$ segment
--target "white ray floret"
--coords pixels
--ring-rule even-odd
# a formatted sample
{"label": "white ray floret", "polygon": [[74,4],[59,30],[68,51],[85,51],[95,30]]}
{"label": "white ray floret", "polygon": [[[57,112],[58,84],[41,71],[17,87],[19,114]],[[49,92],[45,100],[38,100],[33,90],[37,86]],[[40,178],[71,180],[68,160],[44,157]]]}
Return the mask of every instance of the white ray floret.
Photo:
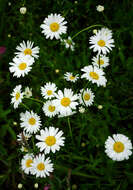
{"label": "white ray floret", "polygon": [[48,101],[44,104],[42,110],[43,108],[43,113],[44,111],[45,115],[51,118],[55,116],[56,114],[57,116],[58,111],[57,110],[56,103],[55,105],[54,101],[49,101],[51,100]]}
{"label": "white ray floret", "polygon": [[24,56],[29,55],[35,58],[38,58],[39,57],[38,53],[39,55],[39,50],[40,48],[38,46],[34,47],[33,48],[34,42],[32,42],[28,40],[27,42],[24,41],[17,46],[16,49],[17,50],[19,51],[14,53],[19,56]]}
{"label": "white ray floret", "polygon": [[21,161],[21,167],[24,172],[24,173],[29,174],[30,174],[32,169],[32,165],[31,165],[33,162],[33,158],[34,160],[33,154],[26,154]]}
{"label": "white ray floret", "polygon": [[69,47],[73,52],[74,50],[75,43],[73,41],[69,35],[68,39],[61,39],[62,44],[65,45],[65,46],[68,50]]}
{"label": "white ray floret", "polygon": [[39,154],[39,155],[35,157],[33,161],[32,168],[31,174],[35,175],[37,177],[45,178],[45,177],[50,175],[51,171],[52,173],[54,169],[53,167],[53,163],[51,163],[51,161],[49,157],[48,156],[46,160],[45,157],[45,155],[43,154]]}
{"label": "white ray floret", "polygon": [[41,87],[41,92],[42,96],[46,99],[50,99],[56,96],[54,95],[57,93],[55,93],[57,89],[56,85],[53,83],[49,82],[45,84],[44,87]]}
{"label": "white ray floret", "polygon": [[60,113],[62,115],[66,115],[71,114],[72,110],[75,110],[77,105],[78,105],[78,95],[73,93],[74,92],[70,89],[67,89],[65,88],[63,93],[60,89],[56,95],[56,98],[58,99],[52,100],[56,103],[57,109]]}
{"label": "white ray floret", "polygon": [[114,133],[113,138],[109,136],[107,140],[105,142],[105,151],[108,156],[113,160],[116,161],[120,161],[127,160],[130,158],[128,157],[132,155],[132,144],[128,137],[122,134],[115,134]]}
{"label": "white ray floret", "polygon": [[90,49],[93,49],[94,52],[98,52],[98,55],[102,53],[103,54],[105,55],[111,51],[114,46],[114,39],[113,41],[111,33],[107,32],[109,33],[105,32],[106,31],[102,29],[98,31],[94,36],[90,37],[90,41],[89,39],[90,45],[91,43]]}
{"label": "white ray floret", "polygon": [[50,14],[50,16],[49,14],[47,18],[45,18],[45,20],[43,22],[40,27],[42,28],[42,32],[46,37],[46,39],[50,38],[52,40],[53,38],[60,39],[60,35],[63,34],[65,34],[67,31],[67,26],[64,25],[68,22],[64,21],[64,18],[59,14]]}
{"label": "white ray floret", "polygon": [[27,56],[23,56],[17,57],[17,56],[12,60],[14,61],[8,64],[12,66],[9,67],[10,72],[14,74],[12,75],[15,76],[18,78],[22,76],[23,77],[28,74],[31,70],[32,69],[31,65],[32,66],[34,62],[34,58],[28,55]]}
{"label": "white ray floret", "polygon": [[92,82],[92,83],[96,83],[98,87],[99,86],[104,86],[105,88],[107,80],[104,75],[105,75],[105,74],[102,69],[97,68],[99,67],[93,66],[89,65],[91,66],[86,66],[80,70],[84,72],[84,74],[80,77],[83,78],[84,78]]}
{"label": "white ray floret", "polygon": [[94,94],[91,90],[92,89],[87,89],[89,88],[85,89],[81,89],[80,91],[79,98],[80,104],[88,106],[91,106],[93,104],[95,95]]}
{"label": "white ray floret", "polygon": [[20,116],[21,123],[20,124],[21,127],[25,129],[24,130],[28,133],[33,134],[34,132],[34,134],[40,129],[41,123],[40,116],[39,116],[35,113],[32,111],[31,112],[27,111],[25,113],[21,113]]}
{"label": "white ray floret", "polygon": [[59,151],[61,146],[64,146],[64,143],[65,137],[62,137],[63,133],[61,130],[59,132],[59,128],[49,127],[50,128],[45,128],[45,130],[41,130],[40,133],[40,135],[36,135],[36,139],[40,141],[41,142],[39,142],[35,145],[40,149],[41,153],[43,150],[45,154],[49,154],[51,150],[54,154],[57,151]]}
{"label": "white ray floret", "polygon": [[22,92],[21,91],[22,86],[21,85],[17,85],[13,90],[13,92],[11,94],[12,98],[11,99],[11,105],[12,103],[15,109],[19,107],[18,106],[21,102],[22,104],[22,101],[24,93]]}
{"label": "white ray floret", "polygon": [[79,77],[78,78],[78,73],[77,75],[73,75],[73,73],[67,72],[64,74],[64,79],[68,80],[66,81],[76,82],[77,81]]}
{"label": "white ray floret", "polygon": [[109,64],[109,58],[108,57],[104,55],[100,55],[100,58],[97,54],[97,56],[92,58],[92,63],[95,67],[96,66],[100,68],[104,68],[108,66]]}

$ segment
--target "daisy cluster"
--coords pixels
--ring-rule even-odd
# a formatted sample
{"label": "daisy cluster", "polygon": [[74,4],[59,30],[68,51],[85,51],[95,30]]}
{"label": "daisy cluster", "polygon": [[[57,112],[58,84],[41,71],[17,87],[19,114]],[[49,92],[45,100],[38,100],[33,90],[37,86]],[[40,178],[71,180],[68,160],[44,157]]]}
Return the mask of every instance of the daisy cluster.
{"label": "daisy cluster", "polygon": [[[32,109],[30,112],[25,105],[26,109],[25,113],[20,113],[20,126],[23,130],[18,136],[18,141],[22,146],[21,151],[27,152],[22,159],[21,164],[21,168],[24,173],[34,175],[37,177],[44,177],[49,176],[54,169],[53,164],[51,160],[47,155],[59,151],[62,146],[64,146],[65,141],[65,137],[63,135],[63,131],[58,128],[56,128],[52,125],[44,128],[41,117],[36,113]],[[81,89],[77,89],[76,93],[70,88],[59,89],[54,82],[48,82],[40,87],[40,93],[43,99],[39,101],[42,105],[42,110],[45,116],[50,118],[57,117],[66,117],[71,116],[77,113],[77,112],[84,113],[87,108],[88,107],[93,105],[95,96],[93,91],[87,85],[82,87]],[[96,55],[92,59],[92,63],[80,69],[84,74],[73,74],[72,72],[68,72],[64,73],[64,78],[67,82],[74,83],[78,82],[79,79],[84,79],[88,80],[91,85],[97,85],[97,88],[101,86],[106,87],[107,80],[105,76],[104,68],[109,65],[109,57],[106,55],[111,51],[114,46],[114,42],[113,38],[112,31],[107,28],[101,28],[89,39],[90,47]],[[17,48],[16,57],[14,58],[12,63],[9,63],[10,67],[9,68],[10,72],[16,77],[23,77],[28,74],[32,67],[34,60],[38,58],[39,51],[39,47],[33,47],[34,43],[29,41],[25,42],[23,41]],[[128,159],[131,154],[132,144],[130,140],[125,136],[121,134],[114,134],[113,138],[109,136],[105,143],[105,151],[108,156],[112,159],[117,161],[121,161],[125,159]],[[53,38],[57,39],[61,39],[61,34],[66,33],[67,29],[67,23],[61,15],[51,14],[46,18],[41,26],[43,35],[44,34],[47,40],[49,37],[52,41]],[[23,105],[23,99],[25,98],[35,100],[32,96],[32,88],[26,87],[24,93],[21,84],[18,84],[13,90],[11,94],[11,102],[16,110],[19,105]],[[35,145],[36,150],[36,154],[29,151],[29,140],[31,139],[36,142]],[[69,36],[68,38],[68,44],[71,45],[70,49],[74,50],[72,47],[74,44]]]}

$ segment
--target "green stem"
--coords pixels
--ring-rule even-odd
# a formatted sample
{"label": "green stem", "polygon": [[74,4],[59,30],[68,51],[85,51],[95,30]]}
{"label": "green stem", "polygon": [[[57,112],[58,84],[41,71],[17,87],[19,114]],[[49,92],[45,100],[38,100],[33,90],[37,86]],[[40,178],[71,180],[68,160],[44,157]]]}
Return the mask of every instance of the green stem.
{"label": "green stem", "polygon": [[31,109],[23,103],[21,103],[22,106],[29,110]]}
{"label": "green stem", "polygon": [[68,119],[68,123],[70,134],[72,140],[73,140],[71,127],[70,120],[68,116],[67,121]]}
{"label": "green stem", "polygon": [[42,104],[46,103],[42,101],[34,98],[28,98],[24,97],[27,99],[35,101],[39,103],[44,103]]}
{"label": "green stem", "polygon": [[99,25],[93,25],[85,28],[78,32],[73,36],[72,37],[71,39],[73,39],[81,33],[90,29],[94,27],[99,27],[104,25],[97,24]]}

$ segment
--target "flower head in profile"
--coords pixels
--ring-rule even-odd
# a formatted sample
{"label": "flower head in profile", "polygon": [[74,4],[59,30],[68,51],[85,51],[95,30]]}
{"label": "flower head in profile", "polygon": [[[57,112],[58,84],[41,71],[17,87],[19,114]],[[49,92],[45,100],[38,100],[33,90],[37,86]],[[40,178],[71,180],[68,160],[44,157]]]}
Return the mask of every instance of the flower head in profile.
{"label": "flower head in profile", "polygon": [[105,151],[106,153],[111,159],[115,161],[120,161],[127,160],[130,158],[128,157],[132,155],[132,153],[131,148],[132,150],[132,144],[128,137],[122,134],[113,134],[113,138],[109,136],[107,140],[105,142]]}
{"label": "flower head in profile", "polygon": [[91,66],[86,66],[82,69],[80,70],[84,72],[84,74],[80,77],[83,78],[84,78],[92,82],[92,83],[96,83],[98,87],[100,86],[104,86],[105,88],[107,80],[106,79],[104,75],[105,75],[105,74],[102,69],[97,68],[99,67],[94,66],[94,67],[90,65]]}
{"label": "flower head in profile", "polygon": [[12,93],[11,94],[12,98],[11,99],[11,105],[12,103],[15,109],[19,107],[18,106],[22,101],[24,93],[22,92],[21,91],[22,86],[21,85],[17,85],[14,89]]}
{"label": "flower head in profile", "polygon": [[100,5],[98,5],[97,7],[96,5],[96,10],[99,12],[103,12],[104,10],[104,6]]}
{"label": "flower head in profile", "polygon": [[32,95],[32,88],[26,87],[24,92],[24,96],[27,98],[30,98]]}
{"label": "flower head in profile", "polygon": [[79,78],[77,73],[77,75],[73,75],[73,73],[67,72],[64,74],[64,79],[67,79],[65,80],[72,82],[76,82]]}
{"label": "flower head in profile", "polygon": [[24,56],[29,55],[35,58],[38,58],[39,57],[38,53],[39,55],[39,50],[40,48],[38,46],[34,47],[33,48],[34,42],[32,42],[28,40],[27,42],[24,41],[17,46],[16,49],[17,50],[19,51],[14,53],[18,56]]}
{"label": "flower head in profile", "polygon": [[12,66],[9,67],[10,72],[14,74],[12,75],[15,76],[18,78],[22,76],[23,77],[29,73],[31,71],[32,67],[31,67],[34,62],[34,58],[33,58],[29,55],[25,56],[19,56],[21,57],[16,56],[13,60],[14,61],[8,64]]}
{"label": "flower head in profile", "polygon": [[65,46],[68,50],[69,47],[73,52],[74,50],[75,43],[73,41],[69,35],[68,39],[61,39],[62,44],[65,45]]}
{"label": "flower head in profile", "polygon": [[50,14],[50,16],[49,14],[47,18],[45,18],[45,20],[43,22],[40,27],[42,28],[42,34],[43,32],[47,39],[50,38],[52,40],[53,38],[60,39],[60,35],[63,34],[65,34],[67,30],[67,26],[64,25],[68,22],[64,21],[65,19],[59,14]]}

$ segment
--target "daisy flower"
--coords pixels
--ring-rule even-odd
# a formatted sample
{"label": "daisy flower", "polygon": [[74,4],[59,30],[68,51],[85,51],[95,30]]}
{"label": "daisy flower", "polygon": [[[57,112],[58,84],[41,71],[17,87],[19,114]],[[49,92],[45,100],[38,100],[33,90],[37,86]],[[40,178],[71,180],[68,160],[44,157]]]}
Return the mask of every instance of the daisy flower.
{"label": "daisy flower", "polygon": [[87,106],[91,106],[93,104],[95,95],[94,94],[91,90],[92,89],[87,89],[89,88],[85,89],[86,90],[82,89],[80,91],[79,98],[80,104],[84,105],[85,104]]}
{"label": "daisy flower", "polygon": [[39,142],[35,145],[40,149],[41,153],[43,150],[45,154],[49,154],[51,150],[54,154],[57,151],[59,151],[61,146],[64,146],[64,143],[65,137],[62,137],[63,133],[61,130],[59,132],[59,128],[49,127],[50,128],[45,128],[45,130],[41,130],[40,133],[40,135],[36,135],[36,139],[40,141],[41,142]]}
{"label": "daisy flower", "polygon": [[58,118],[66,117],[71,116],[77,113],[76,111],[70,111],[72,112],[60,113],[59,112]]}
{"label": "daisy flower", "polygon": [[45,84],[44,87],[41,87],[41,93],[44,98],[47,99],[49,98],[50,99],[54,97],[55,97],[56,92],[55,94],[55,92],[57,89],[56,85],[53,83],[49,82]]}
{"label": "daisy flower", "polygon": [[67,26],[64,25],[68,22],[64,21],[64,18],[59,14],[50,14],[50,16],[49,14],[47,18],[44,18],[46,19],[42,22],[44,23],[40,26],[42,29],[42,34],[43,32],[46,37],[46,39],[50,38],[51,40],[55,37],[57,39],[59,39],[61,34],[65,34],[67,30]]}
{"label": "daisy flower", "polygon": [[46,160],[45,157],[45,155],[43,154],[41,155],[40,153],[39,155],[35,157],[33,161],[32,168],[31,174],[36,175],[36,177],[40,177],[42,178],[50,175],[50,172],[53,172],[53,164],[52,164],[50,159],[49,156]]}
{"label": "daisy flower", "polygon": [[104,10],[104,6],[100,5],[98,5],[97,7],[96,5],[96,10],[99,12],[103,12]]}
{"label": "daisy flower", "polygon": [[72,73],[68,72],[67,71],[64,75],[64,79],[68,80],[66,81],[76,82],[77,81],[79,77],[78,78],[78,74],[74,76]]}
{"label": "daisy flower", "polygon": [[14,89],[12,93],[11,94],[12,98],[11,99],[11,105],[12,103],[15,109],[19,107],[17,106],[22,102],[23,96],[24,95],[21,91],[22,86],[21,85],[17,85]]}
{"label": "daisy flower", "polygon": [[29,55],[35,58],[38,58],[39,56],[38,57],[39,51],[40,48],[38,46],[34,47],[33,48],[34,42],[32,42],[28,40],[27,42],[23,41],[23,42],[19,44],[20,45],[16,47],[16,51],[17,50],[20,52],[15,52],[16,55],[20,56],[24,56]]}
{"label": "daisy flower", "polygon": [[32,88],[26,87],[24,92],[24,96],[27,98],[30,98],[32,95]]}
{"label": "daisy flower", "polygon": [[78,101],[78,95],[76,94],[74,95],[72,90],[70,89],[66,89],[65,87],[64,92],[64,94],[60,89],[56,95],[56,98],[58,99],[52,100],[56,103],[57,109],[60,113],[62,115],[71,114],[72,110],[72,109],[76,109],[76,107],[78,104],[77,99]]}
{"label": "daisy flower", "polygon": [[67,49],[70,48],[73,52],[74,50],[75,43],[72,41],[71,37],[68,37],[68,39],[61,39],[62,44],[64,44]]}
{"label": "daisy flower", "polygon": [[31,67],[34,62],[34,58],[30,57],[32,56],[26,55],[28,56],[23,56],[17,57],[17,56],[12,60],[14,61],[8,64],[12,65],[9,67],[10,72],[14,74],[12,75],[15,76],[18,78],[22,76],[23,77],[29,73],[31,71],[32,67]]}
{"label": "daisy flower", "polygon": [[92,63],[93,65],[98,67],[103,68],[107,67],[109,64],[109,58],[104,55],[100,55],[100,60],[98,54],[97,56],[92,58],[93,63],[92,61]]}
{"label": "daisy flower", "polygon": [[58,112],[55,104],[53,101],[47,101],[43,106],[43,108],[42,108],[46,116],[47,116],[51,118],[55,116]]}
{"label": "daisy flower", "polygon": [[113,36],[112,32],[113,31],[107,28],[101,28],[101,33],[104,33],[105,36],[111,36],[112,37]]}
{"label": "daisy flower", "polygon": [[24,131],[22,132],[17,135],[17,141],[19,142],[23,142],[28,141],[31,136],[31,135],[27,133]]}
{"label": "daisy flower", "polygon": [[32,111],[31,112],[27,111],[25,113],[21,113],[20,116],[21,123],[20,124],[21,127],[25,129],[24,130],[28,133],[33,134],[34,132],[34,134],[40,129],[41,123],[40,116],[39,116],[35,113]]}
{"label": "daisy flower", "polygon": [[106,153],[112,160],[117,161],[122,161],[126,159],[126,160],[130,158],[129,157],[132,153],[131,148],[132,150],[132,144],[128,137],[124,136],[126,135],[120,134],[113,134],[113,138],[109,136],[107,140],[105,142],[105,151]]}
{"label": "daisy flower", "polygon": [[81,78],[85,78],[93,83],[96,83],[98,87],[99,86],[104,86],[105,88],[107,80],[104,75],[105,74],[102,69],[97,68],[99,67],[93,66],[95,67],[91,66],[86,66],[82,69],[80,70],[84,72],[85,72],[81,77]]}
{"label": "daisy flower", "polygon": [[33,163],[33,154],[26,154],[21,161],[21,167],[24,172],[24,173],[29,174],[31,172],[32,166],[31,164]]}
{"label": "daisy flower", "polygon": [[111,34],[105,35],[105,32],[103,30],[99,30],[94,36],[90,37],[90,41],[89,39],[91,45],[90,48],[91,50],[92,48],[94,52],[98,52],[98,54],[104,53],[103,54],[105,55],[111,51],[112,49],[113,46],[114,48],[114,39],[113,41],[112,36]]}

